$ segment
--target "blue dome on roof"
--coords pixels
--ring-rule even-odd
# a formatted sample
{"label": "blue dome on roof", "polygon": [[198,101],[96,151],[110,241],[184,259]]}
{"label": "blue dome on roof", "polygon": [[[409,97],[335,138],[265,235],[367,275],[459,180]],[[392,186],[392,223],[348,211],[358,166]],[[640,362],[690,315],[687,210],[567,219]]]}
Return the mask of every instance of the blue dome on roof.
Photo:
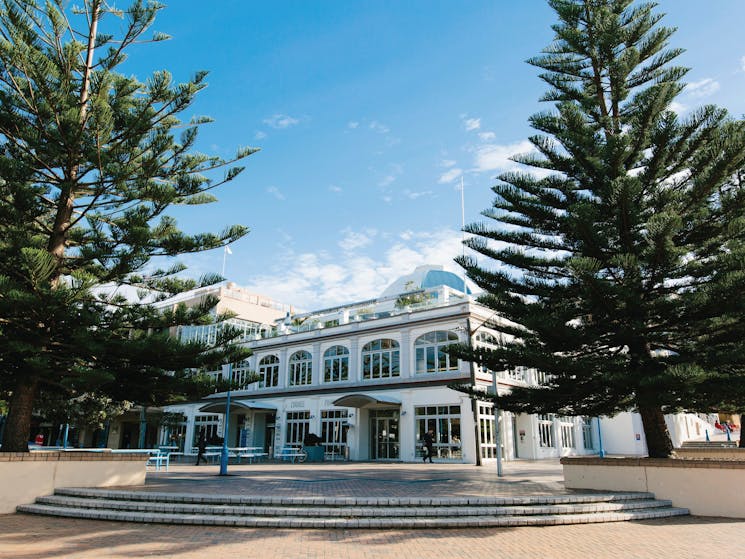
{"label": "blue dome on roof", "polygon": [[459,291],[469,294],[471,293],[467,286],[464,287],[464,280],[452,272],[441,270],[429,270],[426,274],[421,283],[421,288],[426,289],[444,285]]}
{"label": "blue dome on roof", "polygon": [[[418,266],[413,273],[402,276],[395,281],[382,293],[381,297],[395,296],[401,293],[422,289],[427,289],[442,286],[447,286],[460,292],[464,292],[464,279],[456,274],[452,272],[444,270],[442,266],[428,265],[423,266]],[[465,285],[465,293],[472,294],[471,290]]]}

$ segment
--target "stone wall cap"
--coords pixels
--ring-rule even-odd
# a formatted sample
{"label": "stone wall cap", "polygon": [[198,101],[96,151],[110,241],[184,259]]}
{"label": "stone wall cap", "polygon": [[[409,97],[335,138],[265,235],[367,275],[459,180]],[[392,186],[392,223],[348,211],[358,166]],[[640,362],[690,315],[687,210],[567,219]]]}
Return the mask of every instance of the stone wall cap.
{"label": "stone wall cap", "polygon": [[16,452],[0,452],[0,462],[35,462],[62,461],[69,462],[112,461],[116,462],[131,461],[138,461],[145,462],[149,459],[148,455],[140,453],[130,453],[93,452],[78,451],[74,452],[54,451],[36,451],[28,453]]}
{"label": "stone wall cap", "polygon": [[745,469],[745,459],[721,458],[685,458],[675,457],[665,458],[631,457],[614,456],[602,458],[601,457],[563,457],[560,461],[562,465],[573,466],[580,466],[585,465],[613,467],[640,467],[681,468],[739,469]]}

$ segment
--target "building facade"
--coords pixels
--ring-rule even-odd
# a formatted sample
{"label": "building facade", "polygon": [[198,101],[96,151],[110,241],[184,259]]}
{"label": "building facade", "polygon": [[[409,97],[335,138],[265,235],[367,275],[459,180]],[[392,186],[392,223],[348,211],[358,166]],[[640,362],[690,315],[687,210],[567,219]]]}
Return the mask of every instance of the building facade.
{"label": "building facade", "polygon": [[[455,343],[490,344],[504,338],[493,312],[451,286],[458,279],[438,269],[439,285],[412,291],[330,309],[285,318],[246,342],[254,354],[245,362],[215,374],[231,374],[239,384],[249,370],[258,374],[261,380],[231,393],[228,447],[259,447],[272,456],[285,447],[299,446],[310,432],[320,437],[327,459],[412,461],[421,460],[423,434],[431,428],[435,434],[435,453],[440,460],[468,463],[482,463],[496,460],[497,432],[492,404],[472,401],[469,397],[448,387],[450,383],[471,384],[489,393],[496,385],[501,394],[517,384],[541,382],[538,372],[525,370],[492,373],[467,362],[451,359],[444,348]],[[598,439],[590,419],[499,413],[502,457],[534,459],[597,452]],[[163,430],[162,442],[181,440],[187,453],[202,431],[211,439],[224,437],[225,394],[218,394],[198,402],[167,407],[167,411],[183,414],[184,422]]]}

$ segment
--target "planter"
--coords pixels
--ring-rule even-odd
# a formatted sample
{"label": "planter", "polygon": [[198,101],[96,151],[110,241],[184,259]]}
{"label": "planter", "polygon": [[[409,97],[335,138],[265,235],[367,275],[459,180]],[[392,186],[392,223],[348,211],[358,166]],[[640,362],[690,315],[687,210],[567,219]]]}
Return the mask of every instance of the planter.
{"label": "planter", "polygon": [[14,513],[17,505],[31,503],[39,496],[52,495],[57,487],[97,487],[143,485],[145,481],[147,455],[137,454],[114,454],[110,452],[72,452],[40,451],[29,453],[0,453],[0,514]]}
{"label": "planter", "polygon": [[740,490],[745,482],[745,459],[698,459],[676,458],[667,459],[627,458],[568,457],[561,459],[564,472],[565,485],[567,489],[586,489],[612,491],[641,491],[654,493],[656,498],[672,500],[674,506],[688,508],[693,515],[745,518],[745,493]]}

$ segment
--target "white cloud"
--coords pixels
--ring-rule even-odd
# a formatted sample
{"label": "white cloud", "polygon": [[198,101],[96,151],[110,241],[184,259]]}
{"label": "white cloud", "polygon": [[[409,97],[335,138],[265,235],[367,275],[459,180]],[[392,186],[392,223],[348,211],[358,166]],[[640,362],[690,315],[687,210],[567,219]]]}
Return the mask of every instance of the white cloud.
{"label": "white cloud", "polygon": [[355,121],[350,121],[349,123],[348,121],[347,127],[350,129],[357,129],[359,125],[359,122]]}
{"label": "white cloud", "polygon": [[294,118],[288,115],[282,114],[275,114],[270,117],[266,118],[263,122],[267,125],[273,128],[278,129],[285,129],[295,125],[299,123],[299,119]]}
{"label": "white cloud", "polygon": [[745,70],[745,56],[742,56],[740,61],[741,63],[741,67],[744,72]]}
{"label": "white cloud", "polygon": [[457,162],[454,160],[442,160],[440,164],[441,167],[448,168],[455,166]]}
{"label": "white cloud", "polygon": [[684,90],[687,95],[696,98],[701,98],[709,96],[717,92],[720,88],[720,83],[710,78],[706,78],[696,82],[689,83]]}
{"label": "white cloud", "polygon": [[382,179],[377,182],[378,186],[385,189],[395,182],[400,175],[402,175],[404,169],[402,165],[397,163],[391,163],[387,165],[386,174]]}
{"label": "white cloud", "polygon": [[254,138],[258,140],[259,140],[263,139],[267,137],[267,135],[265,132],[261,131],[257,131],[255,134]]}
{"label": "white cloud", "polygon": [[684,113],[688,110],[687,106],[677,101],[673,101],[670,105],[669,109],[679,115],[683,114]]}
{"label": "white cloud", "polygon": [[481,140],[487,142],[485,141],[490,141],[495,140],[496,136],[494,132],[482,132],[478,134],[478,135]]}
{"label": "white cloud", "polygon": [[373,121],[369,123],[369,128],[374,131],[381,134],[386,134],[390,132],[390,128],[387,126],[377,121]]}
{"label": "white cloud", "polygon": [[466,118],[463,122],[466,131],[471,131],[480,129],[481,124],[481,118]]}
{"label": "white cloud", "polygon": [[286,196],[282,193],[278,187],[274,186],[270,186],[265,190],[279,200],[285,200]]}
{"label": "white cloud", "polygon": [[383,187],[383,188],[387,187],[391,184],[396,180],[396,176],[394,175],[387,175],[382,179],[378,182],[378,186]]}
{"label": "white cloud", "polygon": [[[291,249],[279,255],[276,268],[270,272],[254,276],[248,283],[247,288],[282,302],[295,305],[299,308],[311,310],[361,301],[379,296],[386,287],[399,277],[412,272],[416,266],[427,264],[442,265],[445,269],[458,273],[462,273],[452,259],[462,252],[461,233],[453,228],[432,231],[414,232],[409,230],[400,232],[380,257],[376,258],[342,248],[342,252],[335,254],[325,252],[296,254]],[[371,237],[371,232],[365,231],[359,237]]]}
{"label": "white cloud", "polygon": [[501,171],[517,168],[519,165],[509,159],[516,154],[522,154],[534,151],[533,145],[527,140],[522,141],[517,143],[504,145],[494,144],[488,144],[478,147],[475,151],[475,164],[476,170],[481,172],[498,170]]}
{"label": "white cloud", "polygon": [[462,169],[458,168],[452,168],[440,176],[438,183],[448,183],[452,182],[458,178],[462,175]]}
{"label": "white cloud", "polygon": [[362,248],[371,244],[377,233],[375,230],[371,230],[364,232],[357,232],[347,229],[342,232],[346,235],[338,244],[344,251],[349,252],[356,250],[354,249]]}
{"label": "white cloud", "polygon": [[340,193],[344,190],[342,188],[336,185],[330,185],[328,189],[330,191],[336,193]]}
{"label": "white cloud", "polygon": [[421,197],[426,196],[433,194],[433,191],[430,190],[417,192],[406,189],[403,192],[406,197],[412,200],[415,200]]}

